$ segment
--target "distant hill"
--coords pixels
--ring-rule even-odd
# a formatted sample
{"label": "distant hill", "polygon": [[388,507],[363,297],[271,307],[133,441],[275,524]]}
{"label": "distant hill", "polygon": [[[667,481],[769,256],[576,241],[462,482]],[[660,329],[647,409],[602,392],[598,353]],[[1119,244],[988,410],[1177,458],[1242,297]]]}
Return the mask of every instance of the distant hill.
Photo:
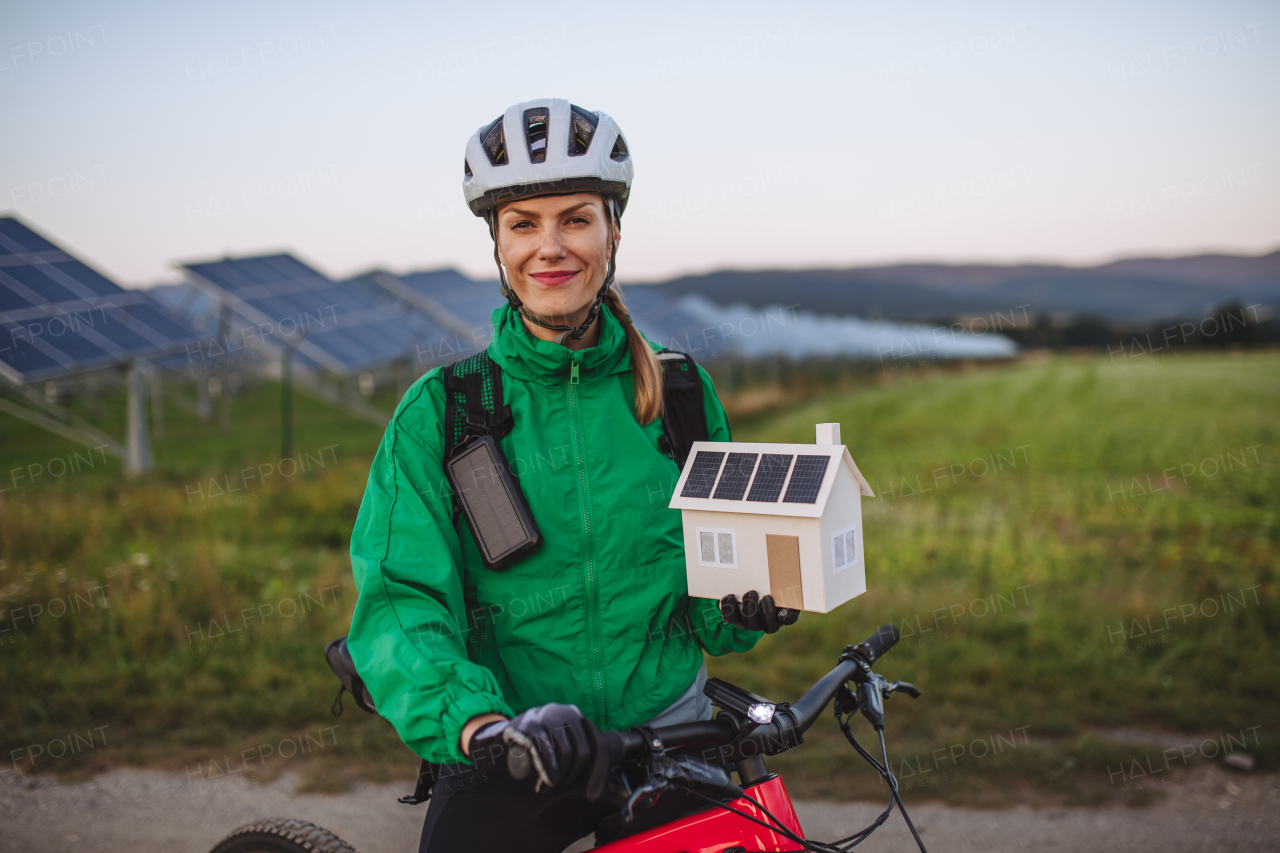
{"label": "distant hill", "polygon": [[1195,257],[1131,259],[1088,268],[1047,265],[972,265],[910,264],[840,269],[722,271],[656,283],[670,297],[696,294],[718,304],[743,303],[757,307],[786,304],[817,313],[908,320],[937,320],[972,314],[1025,312],[1031,315],[1095,315],[1114,321],[1149,321],[1174,317],[1203,316],[1227,302],[1274,304],[1280,302],[1280,251],[1261,256],[1200,255]]}

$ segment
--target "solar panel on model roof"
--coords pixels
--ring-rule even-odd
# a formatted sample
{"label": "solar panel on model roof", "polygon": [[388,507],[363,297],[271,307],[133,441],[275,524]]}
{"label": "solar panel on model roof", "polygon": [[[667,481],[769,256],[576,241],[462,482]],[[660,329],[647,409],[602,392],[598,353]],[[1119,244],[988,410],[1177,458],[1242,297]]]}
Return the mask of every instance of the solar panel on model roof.
{"label": "solar panel on model roof", "polygon": [[747,499],[748,501],[770,503],[776,502],[781,492],[794,457],[786,454],[764,454]]}
{"label": "solar panel on model roof", "polygon": [[711,451],[698,451],[695,456],[682,493],[683,497],[704,498],[709,497],[724,457],[726,453]]}
{"label": "solar panel on model roof", "polygon": [[783,503],[815,503],[819,493],[831,457],[824,455],[799,455],[786,492],[783,498]]}

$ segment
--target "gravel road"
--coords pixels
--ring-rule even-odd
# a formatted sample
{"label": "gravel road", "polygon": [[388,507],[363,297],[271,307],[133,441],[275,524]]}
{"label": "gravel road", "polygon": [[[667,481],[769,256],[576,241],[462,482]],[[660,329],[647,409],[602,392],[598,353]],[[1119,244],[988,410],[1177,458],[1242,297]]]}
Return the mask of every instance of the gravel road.
{"label": "gravel road", "polygon": [[[293,794],[294,779],[287,775],[263,786],[238,777],[211,783],[188,783],[184,774],[120,768],[80,784],[65,785],[49,778],[0,775],[0,849],[6,853],[63,853],[67,851],[120,851],[124,853],[207,853],[229,830],[259,817],[286,816],[310,820],[342,836],[362,853],[405,853],[415,850],[425,807],[399,806],[394,799],[407,791],[405,785],[361,785],[341,795]],[[1181,784],[1170,786],[1167,796],[1149,808],[1018,808],[1002,811],[960,809],[924,802],[907,805],[931,852],[1002,853],[1015,850],[1171,852],[1182,851],[1280,851],[1280,778],[1271,774],[1239,775],[1212,766],[1198,771]],[[807,801],[796,804],[807,835],[821,839],[845,836],[869,823],[879,809],[875,804]],[[914,850],[909,833],[896,815],[859,849],[866,851]]]}

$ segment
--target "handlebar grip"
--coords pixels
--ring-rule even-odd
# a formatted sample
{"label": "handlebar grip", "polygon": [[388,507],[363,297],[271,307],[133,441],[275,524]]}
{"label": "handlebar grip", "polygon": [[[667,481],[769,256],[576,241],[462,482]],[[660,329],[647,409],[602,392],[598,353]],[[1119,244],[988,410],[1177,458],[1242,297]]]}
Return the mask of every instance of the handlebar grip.
{"label": "handlebar grip", "polygon": [[627,756],[628,748],[626,734],[615,731],[604,731],[604,735],[608,758],[609,765],[612,766],[622,761]]}
{"label": "handlebar grip", "polygon": [[900,638],[900,632],[893,624],[889,623],[882,626],[867,639],[860,647],[866,649],[870,655],[869,664],[880,658],[892,648]]}

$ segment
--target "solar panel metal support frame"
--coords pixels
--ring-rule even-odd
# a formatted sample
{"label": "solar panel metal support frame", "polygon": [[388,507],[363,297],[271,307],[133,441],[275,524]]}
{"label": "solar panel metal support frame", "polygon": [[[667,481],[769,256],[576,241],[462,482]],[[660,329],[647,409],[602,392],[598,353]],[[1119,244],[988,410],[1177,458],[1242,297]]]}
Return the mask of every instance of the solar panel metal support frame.
{"label": "solar panel metal support frame", "polygon": [[[390,416],[358,400],[327,387],[316,373],[293,358],[290,370],[294,389],[298,390],[374,425],[385,427],[390,422]],[[293,354],[298,351],[297,346],[282,341],[282,352],[277,352],[259,342],[246,342],[247,346],[269,359],[284,358],[283,349],[289,349]],[[204,420],[212,418],[212,412],[206,384],[199,383],[199,399],[196,413]],[[190,283],[217,301],[218,305],[234,313],[235,309],[222,301],[220,294],[209,291],[217,285],[201,288],[193,282]],[[342,372],[341,377],[349,378],[350,374]],[[210,406],[206,412],[204,406]]]}
{"label": "solar panel metal support frame", "polygon": [[123,460],[128,452],[120,443],[88,424],[71,422],[58,417],[43,406],[38,409],[27,408],[0,396],[0,412],[16,417],[68,440],[92,449],[99,449]]}
{"label": "solar panel metal support frame", "polygon": [[154,467],[150,438],[148,431],[145,399],[149,385],[148,376],[152,367],[144,360],[135,360],[128,365],[126,379],[126,401],[127,409],[125,470],[127,474],[136,475],[150,471]]}

